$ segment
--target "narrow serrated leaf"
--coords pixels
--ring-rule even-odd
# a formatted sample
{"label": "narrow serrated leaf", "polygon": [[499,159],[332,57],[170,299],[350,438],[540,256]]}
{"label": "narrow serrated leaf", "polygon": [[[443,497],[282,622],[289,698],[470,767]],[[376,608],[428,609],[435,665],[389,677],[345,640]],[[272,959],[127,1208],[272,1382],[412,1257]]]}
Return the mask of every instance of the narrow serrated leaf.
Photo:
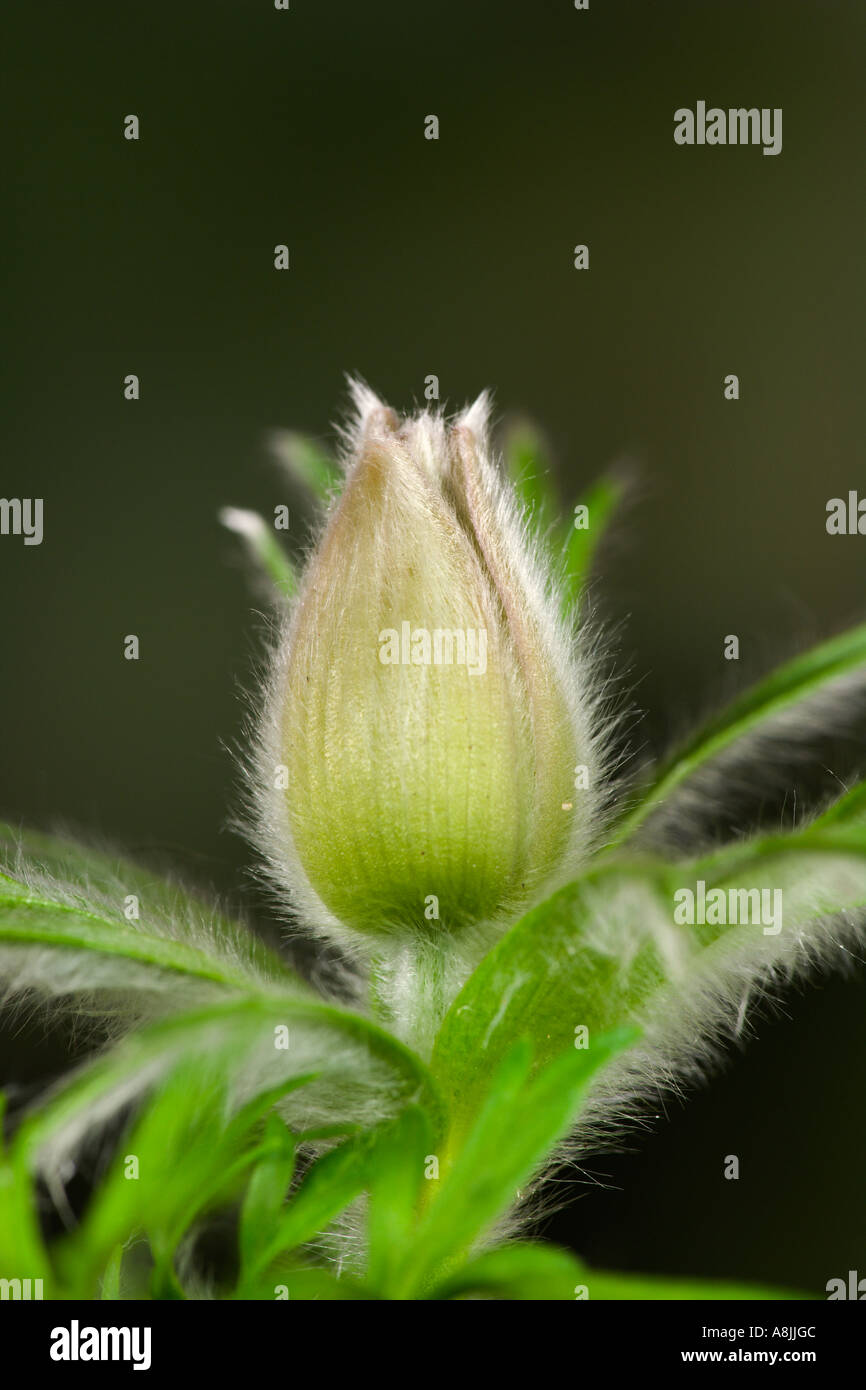
{"label": "narrow serrated leaf", "polygon": [[292,431],[278,430],[271,433],[270,443],[273,454],[292,479],[301,484],[320,502],[326,503],[339,493],[343,483],[342,473],[328,453],[311,437]]}
{"label": "narrow serrated leaf", "polygon": [[538,536],[549,542],[560,509],[546,440],[535,425],[525,419],[512,422],[505,433],[503,451],[507,474],[511,480],[530,526]]}
{"label": "narrow serrated leaf", "polygon": [[638,1031],[633,1029],[593,1039],[587,1050],[569,1049],[538,1072],[533,1072],[533,1048],[527,1040],[520,1040],[510,1049],[488,1083],[487,1090],[472,1117],[463,1112],[456,1117],[440,1167],[442,1176],[437,1188],[431,1183],[431,1196],[418,1225],[412,1245],[394,1278],[401,1297],[418,1297],[446,1273],[451,1262],[461,1259],[520,1199],[521,1191],[535,1176],[577,1117],[582,1097],[596,1072],[608,1061],[634,1042]]}
{"label": "narrow serrated leaf", "polygon": [[263,1150],[251,1174],[241,1210],[239,1229],[239,1250],[241,1262],[241,1280],[247,1271],[255,1266],[258,1256],[266,1247],[271,1238],[287,1197],[295,1165],[296,1141],[279,1116],[272,1113],[267,1122],[262,1146]]}
{"label": "narrow serrated leaf", "polygon": [[829,697],[841,682],[858,674],[866,685],[866,624],[862,624],[817,646],[786,663],[746,691],[706,723],[664,760],[609,839],[609,849],[614,849],[632,836],[648,819],[674,799],[679,789],[714,761],[750,746],[749,740],[757,735],[767,739],[774,731],[797,732],[796,721],[802,718],[802,711],[823,697]]}
{"label": "narrow serrated leaf", "polygon": [[392,1278],[414,1237],[414,1227],[422,1186],[425,1181],[425,1161],[430,1153],[434,1138],[428,1117],[420,1107],[408,1106],[395,1122],[390,1142],[382,1146],[371,1172],[367,1225],[368,1248],[367,1283],[383,1297],[390,1296]]}
{"label": "narrow serrated leaf", "polygon": [[[568,616],[576,609],[580,595],[589,577],[600,545],[625,491],[625,484],[621,475],[613,472],[598,479],[576,506],[563,534],[562,564],[564,573],[563,602],[564,615]],[[580,518],[586,524],[577,526],[577,506],[586,508],[586,516],[581,511]]]}
{"label": "narrow serrated leaf", "polygon": [[427,1297],[435,1300],[458,1299],[490,1299],[520,1301],[572,1301],[577,1297],[585,1278],[585,1269],[573,1255],[552,1245],[526,1242],[502,1246],[469,1261],[450,1276],[432,1288]]}
{"label": "narrow serrated leaf", "polygon": [[219,520],[224,527],[240,537],[259,575],[264,578],[281,601],[289,601],[297,593],[299,581],[296,569],[290,558],[277,540],[273,530],[259,514],[250,510],[227,506],[220,511]]}
{"label": "narrow serrated leaf", "polygon": [[581,1283],[587,1287],[580,1300],[599,1301],[702,1301],[797,1300],[809,1299],[810,1295],[777,1288],[722,1280],[706,1280],[635,1275],[585,1270]]}

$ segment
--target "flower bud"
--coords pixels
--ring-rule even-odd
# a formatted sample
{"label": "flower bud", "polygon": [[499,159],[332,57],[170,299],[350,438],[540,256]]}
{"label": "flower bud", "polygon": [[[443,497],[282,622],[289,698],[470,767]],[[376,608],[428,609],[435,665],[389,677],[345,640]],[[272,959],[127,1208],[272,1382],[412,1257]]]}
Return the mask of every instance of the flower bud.
{"label": "flower bud", "polygon": [[269,793],[267,815],[271,863],[299,906],[322,929],[379,932],[448,929],[511,917],[567,877],[587,840],[590,792],[575,790],[575,764],[585,765],[594,781],[592,741],[568,635],[561,630],[555,593],[534,556],[514,500],[488,459],[485,397],[450,424],[429,412],[402,422],[366,388],[355,385],[357,413],[345,486],[307,568],[292,616],[280,642],[260,775],[273,780],[273,767],[285,768],[284,784]]}

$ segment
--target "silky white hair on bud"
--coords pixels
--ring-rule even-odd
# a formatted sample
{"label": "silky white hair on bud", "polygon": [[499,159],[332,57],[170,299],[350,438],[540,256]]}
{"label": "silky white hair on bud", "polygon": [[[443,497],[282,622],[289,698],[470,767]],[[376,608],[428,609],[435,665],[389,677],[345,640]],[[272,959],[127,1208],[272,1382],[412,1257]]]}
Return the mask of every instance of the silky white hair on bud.
{"label": "silky white hair on bud", "polygon": [[[611,734],[617,720],[606,687],[596,676],[595,637],[588,623],[580,631],[563,615],[562,581],[491,454],[489,439],[490,396],[485,392],[455,417],[426,409],[402,420],[364,383],[351,379],[352,420],[341,432],[345,488],[331,503],[312,548],[300,594],[275,634],[246,788],[252,837],[263,856],[266,875],[286,918],[340,948],[359,976],[372,968],[380,996],[387,996],[393,1026],[419,1047],[429,1043],[439,1019],[473,967],[513,920],[571,878],[602,838],[610,798]],[[571,786],[577,760],[588,769],[588,788],[556,802],[556,817],[570,817],[553,864],[529,864],[523,895],[450,933],[443,927],[432,944],[414,922],[382,919],[391,930],[386,941],[365,936],[327,905],[313,883],[293,833],[288,801],[298,762],[317,756],[308,731],[316,729],[330,685],[295,683],[292,698],[299,702],[300,743],[285,748],[285,715],[293,654],[306,601],[315,606],[315,658],[321,668],[336,669],[348,660],[345,640],[325,649],[323,633],[339,633],[351,587],[395,584],[394,553],[411,547],[428,611],[446,611],[476,570],[482,582],[481,602],[501,606],[487,618],[528,680],[530,705],[524,712],[518,700],[510,716],[517,720],[524,761],[532,759],[539,737],[547,741],[552,771]],[[327,547],[346,507],[356,507],[355,528],[370,528],[359,555],[369,558],[369,575],[359,575],[341,547],[333,558]],[[537,702],[561,700],[574,759],[564,767],[551,740],[554,726]],[[360,497],[361,475],[379,457],[391,459],[380,506]],[[440,960],[434,1005],[423,965],[433,954]],[[317,808],[319,841],[328,839],[329,807]],[[355,805],[355,845],[365,834],[365,806]],[[395,524],[419,527],[415,537],[394,534]],[[530,816],[532,796],[551,797],[546,783],[539,792],[525,791]],[[274,772],[285,767],[289,793]],[[466,844],[467,863],[476,850]],[[342,755],[336,744],[329,757]]]}

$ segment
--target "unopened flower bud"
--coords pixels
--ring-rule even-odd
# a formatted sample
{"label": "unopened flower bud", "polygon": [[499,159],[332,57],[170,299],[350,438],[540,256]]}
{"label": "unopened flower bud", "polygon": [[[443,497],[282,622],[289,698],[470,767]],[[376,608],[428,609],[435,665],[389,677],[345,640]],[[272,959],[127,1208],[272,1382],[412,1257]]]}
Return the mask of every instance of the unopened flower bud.
{"label": "unopened flower bud", "polygon": [[594,769],[591,735],[568,636],[560,627],[556,597],[535,556],[513,498],[488,459],[485,397],[449,424],[437,413],[401,421],[363,386],[353,388],[358,414],[344,488],[308,566],[279,650],[260,777],[264,780],[276,764],[285,768],[284,784],[269,792],[267,818],[272,866],[294,893],[296,904],[321,928],[389,932],[419,928],[456,930],[467,924],[513,917],[572,869],[588,836],[590,791],[575,791],[575,765]]}

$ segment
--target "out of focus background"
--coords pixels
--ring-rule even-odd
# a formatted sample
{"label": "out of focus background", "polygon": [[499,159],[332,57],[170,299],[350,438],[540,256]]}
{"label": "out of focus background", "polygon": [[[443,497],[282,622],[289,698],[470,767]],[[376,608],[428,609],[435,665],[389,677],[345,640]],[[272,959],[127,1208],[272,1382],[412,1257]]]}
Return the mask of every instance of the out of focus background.
{"label": "out of focus background", "polygon": [[[422,398],[430,374],[453,406],[492,386],[500,419],[528,415],[546,430],[566,503],[618,456],[634,459],[638,479],[618,530],[601,555],[596,607],[616,628],[622,668],[644,717],[632,730],[635,745],[662,746],[738,683],[865,612],[866,538],[826,535],[826,501],[866,485],[864,458],[863,248],[866,9],[856,1],[592,2],[398,4],[297,0],[283,13],[268,0],[78,5],[12,3],[3,22],[7,73],[2,112],[7,244],[1,495],[45,498],[44,543],[0,536],[3,634],[1,814],[15,823],[96,832],[266,913],[247,888],[252,852],[226,825],[237,794],[230,746],[238,742],[264,627],[232,539],[216,524],[220,506],[290,507],[295,548],[306,539],[304,503],[271,465],[266,432],[286,426],[326,439],[345,408],[344,372],[359,372],[398,409]],[[821,1292],[829,1278],[865,1271],[866,968],[857,974],[784,996],[718,1078],[685,1104],[675,1097],[623,1155],[600,1156],[546,1231],[602,1267],[767,1280]],[[793,768],[779,795],[759,776],[739,822],[789,823],[803,803],[866,764],[861,727],[826,730],[815,776]],[[673,112],[697,104],[783,109],[783,149],[676,146]],[[61,1068],[70,1039],[18,1024],[0,1032],[0,1079],[31,1087]],[[725,635],[740,636],[740,664],[722,659]],[[127,633],[140,636],[140,661],[122,659]],[[289,245],[290,270],[274,270],[275,244]],[[740,1156],[741,1180],[724,1181],[724,1159]],[[140,401],[123,399],[128,373],[140,376]],[[123,139],[126,115],[139,116],[140,140]],[[738,374],[740,400],[724,399],[724,377]],[[589,246],[589,270],[574,270],[577,243]],[[439,140],[424,139],[427,116],[439,117]]]}

